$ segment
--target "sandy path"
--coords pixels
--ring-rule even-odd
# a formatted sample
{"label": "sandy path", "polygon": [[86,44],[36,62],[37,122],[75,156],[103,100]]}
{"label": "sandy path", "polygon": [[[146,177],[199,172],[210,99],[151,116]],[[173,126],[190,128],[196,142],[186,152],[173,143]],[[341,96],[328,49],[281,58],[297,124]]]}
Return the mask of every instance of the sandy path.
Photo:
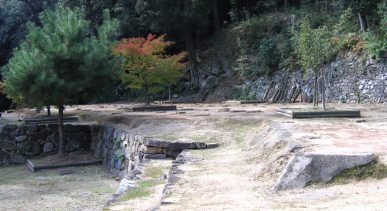
{"label": "sandy path", "polygon": [[244,150],[244,144],[239,142],[240,138],[235,136],[240,133],[222,131],[213,131],[211,134],[216,136],[218,142],[222,142],[222,147],[215,149],[196,151],[191,151],[187,155],[200,159],[196,162],[188,162],[180,167],[185,173],[180,175],[180,180],[172,186],[171,193],[164,199],[165,203],[159,208],[162,210],[234,210],[238,209],[245,210],[254,210],[255,204],[259,196],[254,189],[254,173],[252,170],[253,163],[248,162],[249,156],[249,152]]}

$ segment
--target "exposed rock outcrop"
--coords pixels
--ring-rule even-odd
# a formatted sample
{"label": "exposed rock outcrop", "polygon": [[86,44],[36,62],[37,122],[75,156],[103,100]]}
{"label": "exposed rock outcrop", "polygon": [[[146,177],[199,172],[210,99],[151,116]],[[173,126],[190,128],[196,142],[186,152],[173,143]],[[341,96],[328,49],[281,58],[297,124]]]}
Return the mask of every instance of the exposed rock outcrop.
{"label": "exposed rock outcrop", "polygon": [[330,181],[333,177],[342,171],[346,169],[352,168],[360,165],[364,165],[369,163],[375,159],[374,155],[370,153],[356,154],[335,153],[319,152],[312,152],[308,153],[297,153],[288,163],[274,187],[275,191],[289,189],[301,188],[305,187],[308,183],[313,182],[326,182]]}

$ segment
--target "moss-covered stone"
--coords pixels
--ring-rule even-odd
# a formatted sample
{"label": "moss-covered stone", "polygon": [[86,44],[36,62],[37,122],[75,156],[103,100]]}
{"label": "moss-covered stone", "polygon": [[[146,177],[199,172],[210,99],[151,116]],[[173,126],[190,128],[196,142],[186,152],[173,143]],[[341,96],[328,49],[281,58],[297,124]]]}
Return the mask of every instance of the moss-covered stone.
{"label": "moss-covered stone", "polygon": [[345,184],[354,181],[358,181],[363,180],[369,178],[381,179],[387,177],[387,166],[376,161],[374,161],[368,164],[364,165],[363,165],[348,169],[345,170],[336,175],[329,183],[332,184],[339,183],[343,183]]}

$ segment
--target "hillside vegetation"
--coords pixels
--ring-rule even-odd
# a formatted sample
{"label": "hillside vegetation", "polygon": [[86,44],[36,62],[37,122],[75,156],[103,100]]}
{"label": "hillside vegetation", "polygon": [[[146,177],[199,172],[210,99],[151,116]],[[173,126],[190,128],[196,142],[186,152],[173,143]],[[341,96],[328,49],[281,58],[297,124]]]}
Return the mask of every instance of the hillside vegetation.
{"label": "hillside vegetation", "polygon": [[[315,74],[316,78],[322,78],[320,68],[338,55],[351,51],[378,60],[385,58],[387,50],[387,4],[385,0],[372,1],[368,0],[351,1],[339,0],[242,0],[213,1],[195,0],[185,0],[177,2],[172,0],[117,0],[113,1],[95,0],[78,1],[62,0],[0,0],[0,66],[5,67],[15,51],[26,38],[29,28],[29,22],[41,26],[40,14],[47,10],[64,9],[81,10],[87,21],[87,29],[90,37],[98,36],[97,28],[103,22],[105,11],[111,18],[119,20],[119,27],[116,39],[146,37],[150,34],[165,37],[166,41],[173,42],[163,54],[174,55],[183,51],[187,52],[185,73],[177,83],[157,83],[157,92],[153,93],[151,99],[165,99],[174,94],[178,96],[187,96],[179,99],[198,101],[215,101],[219,99],[214,92],[222,92],[223,98],[240,98],[244,93],[234,85],[239,85],[247,80],[252,81],[263,76],[271,77],[275,73],[283,72],[285,74],[297,71]],[[107,94],[94,99],[95,102],[134,99],[149,94],[145,87],[134,89],[117,79],[105,89]],[[1,106],[4,110],[9,104],[1,94]],[[312,49],[316,49],[314,56],[308,56]]]}

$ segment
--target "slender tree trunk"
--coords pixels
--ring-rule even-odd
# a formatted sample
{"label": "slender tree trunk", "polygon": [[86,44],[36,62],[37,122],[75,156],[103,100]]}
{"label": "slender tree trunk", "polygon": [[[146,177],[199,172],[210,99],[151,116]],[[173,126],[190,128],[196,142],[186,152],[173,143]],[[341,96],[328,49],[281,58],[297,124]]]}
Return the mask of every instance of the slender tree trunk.
{"label": "slender tree trunk", "polygon": [[367,28],[367,24],[365,16],[363,15],[362,15],[359,11],[358,16],[359,21],[360,29],[362,32],[366,32]]}
{"label": "slender tree trunk", "polygon": [[97,26],[96,20],[93,19],[93,2],[92,4],[91,0],[84,0],[85,9],[85,13],[86,19],[90,21],[91,22],[91,26],[90,33],[92,35],[96,35],[97,33],[96,24]]}
{"label": "slender tree trunk", "polygon": [[314,79],[314,92],[313,101],[314,107],[318,107],[318,81],[317,74]]}
{"label": "slender tree trunk", "polygon": [[47,110],[47,116],[51,116],[51,114],[50,105],[48,105],[46,106]]}
{"label": "slender tree trunk", "polygon": [[146,95],[147,98],[146,105],[150,105],[150,97],[149,90],[149,86],[146,80],[144,79],[142,80],[144,80]]}
{"label": "slender tree trunk", "polygon": [[284,8],[287,9],[289,4],[289,0],[284,0]]}
{"label": "slender tree trunk", "polygon": [[64,107],[61,103],[59,106],[58,104],[58,112],[59,110],[58,119],[58,125],[59,143],[59,149],[58,154],[59,156],[63,156],[65,155],[65,151],[64,134],[63,116]]}
{"label": "slender tree trunk", "polygon": [[322,81],[321,85],[322,87],[321,86],[322,90],[322,97],[323,109],[326,110],[326,98],[325,87],[326,89],[325,82],[325,72],[323,72]]}
{"label": "slender tree trunk", "polygon": [[[189,68],[191,76],[191,85],[194,89],[195,88],[199,87],[199,79],[197,67],[197,63],[195,53],[195,46],[193,34],[192,29],[187,26],[188,27],[184,29],[182,33],[184,38],[185,46],[189,54],[188,57],[189,63]],[[189,1],[188,0],[184,0],[183,4],[184,12],[185,16],[188,16],[190,7],[189,5]]]}
{"label": "slender tree trunk", "polygon": [[111,0],[110,2],[109,9],[110,15],[112,18],[115,17],[115,8],[118,0]]}
{"label": "slender tree trunk", "polygon": [[24,1],[24,2],[30,9],[35,23],[39,26],[41,26],[41,23],[39,17],[40,12],[38,8],[37,10],[35,7],[35,5],[39,5],[40,4],[35,4],[37,3],[30,0],[26,0],[28,1]]}
{"label": "slender tree trunk", "polygon": [[319,105],[319,97],[320,99],[319,93],[319,89],[318,76],[316,79],[316,106],[318,109]]}
{"label": "slender tree trunk", "polygon": [[213,14],[214,26],[214,30],[215,32],[219,31],[220,27],[219,13],[218,4],[218,0],[212,0],[213,6],[212,4],[213,8]]}
{"label": "slender tree trunk", "polygon": [[170,102],[171,100],[171,96],[172,98],[171,93],[171,84],[169,84],[168,91],[168,96]]}

